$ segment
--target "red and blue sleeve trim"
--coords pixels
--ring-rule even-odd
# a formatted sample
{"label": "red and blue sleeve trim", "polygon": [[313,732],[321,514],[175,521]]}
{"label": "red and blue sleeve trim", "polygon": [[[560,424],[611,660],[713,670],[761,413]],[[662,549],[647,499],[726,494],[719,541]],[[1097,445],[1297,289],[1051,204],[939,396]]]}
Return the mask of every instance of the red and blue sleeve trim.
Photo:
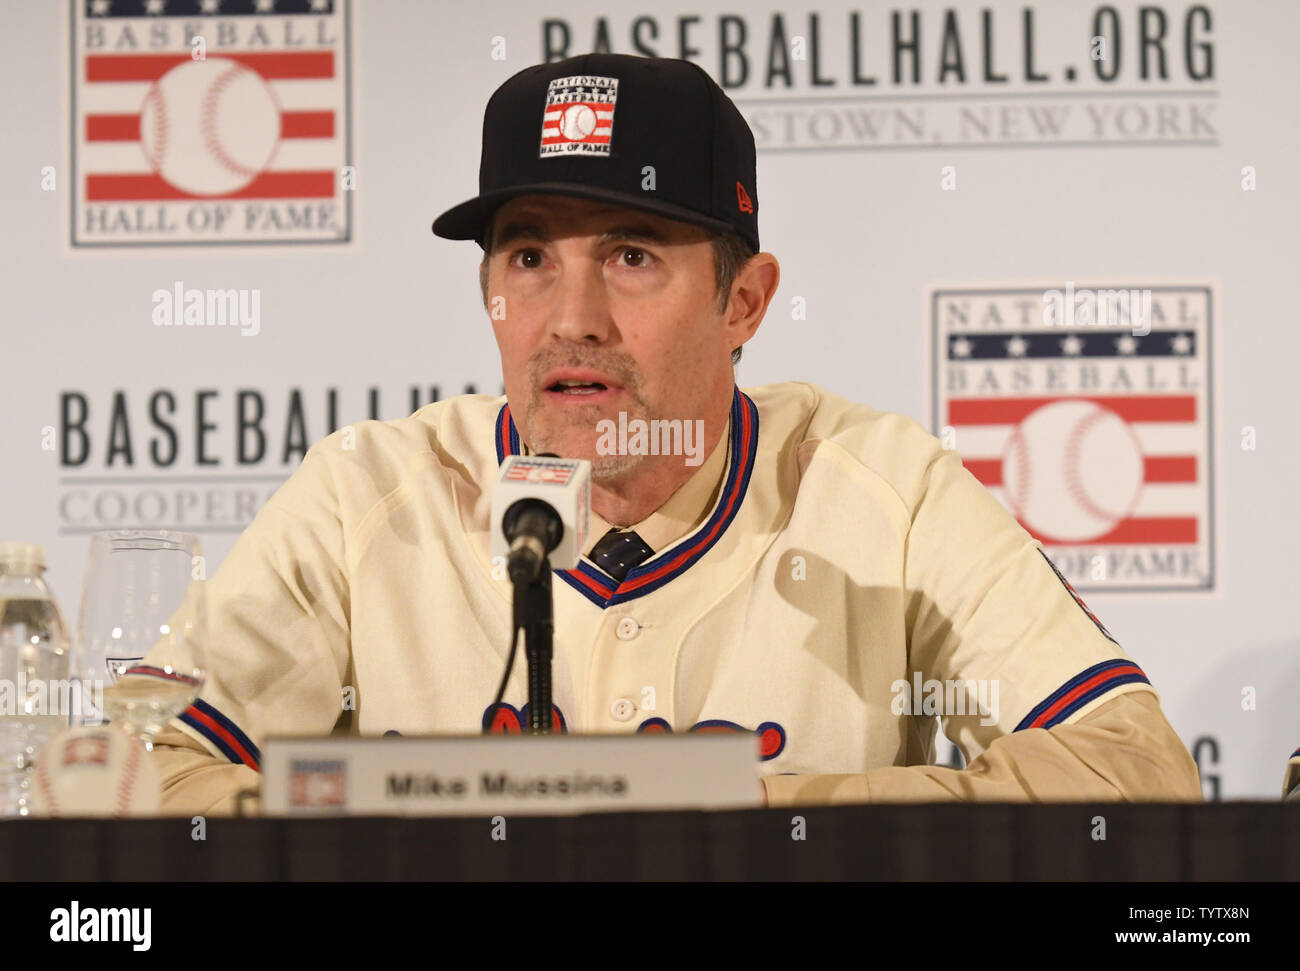
{"label": "red and blue sleeve trim", "polygon": [[[685,541],[667,553],[655,557],[629,572],[620,585],[585,560],[573,570],[556,571],[556,575],[595,604],[604,608],[638,598],[660,588],[685,572],[714,546],[737,515],[746,494],[755,464],[758,436],[758,409],[750,399],[735,387],[731,415],[731,453],[733,457],[721,494],[721,498],[712,516]],[[495,433],[498,464],[508,455],[518,454],[519,438],[506,404],[498,415]]]}
{"label": "red and blue sleeve trim", "polygon": [[1092,666],[1067,682],[1031,711],[1017,726],[1015,731],[1033,728],[1050,728],[1063,722],[1084,706],[1119,686],[1134,683],[1150,684],[1149,680],[1137,665],[1127,659],[1112,659]]}
{"label": "red and blue sleeve trim", "polygon": [[196,701],[180,716],[180,720],[196,730],[215,745],[233,763],[246,765],[260,772],[260,753],[257,747],[234,723],[202,699]]}

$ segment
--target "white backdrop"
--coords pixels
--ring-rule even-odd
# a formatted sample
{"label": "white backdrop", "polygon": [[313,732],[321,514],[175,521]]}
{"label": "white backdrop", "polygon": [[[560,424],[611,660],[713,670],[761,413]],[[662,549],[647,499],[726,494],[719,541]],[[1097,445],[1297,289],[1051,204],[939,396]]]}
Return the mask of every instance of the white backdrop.
{"label": "white backdrop", "polygon": [[[558,2],[543,4],[275,0],[273,13],[233,0],[202,14],[198,2],[168,0],[151,14],[144,0],[14,1],[0,43],[5,147],[0,159],[7,232],[0,241],[6,303],[1,538],[45,543],[55,592],[74,617],[89,530],[129,525],[180,526],[200,532],[213,565],[307,447],[339,423],[404,415],[436,394],[500,390],[499,366],[477,288],[478,246],[433,238],[432,217],[475,193],[483,106],[494,88],[569,32],[568,56],[593,49],[602,22],[614,52],[688,55],[726,85],[757,133],[760,234],[782,265],[782,286],[738,373],[741,387],[798,378],[943,429],[940,388],[963,364],[948,351],[955,330],[993,340],[1034,328],[989,318],[988,305],[1054,287],[1130,287],[1205,295],[1204,319],[1180,322],[1172,302],[1153,336],[1191,335],[1183,357],[1199,374],[1186,421],[1155,446],[1179,362],[1152,357],[1132,366],[1165,368],[1149,388],[1122,389],[1157,417],[1134,418],[1148,474],[1138,488],[1145,513],[1184,515],[1203,560],[1180,590],[1142,576],[1071,576],[1109,628],[1154,681],[1170,719],[1198,759],[1209,797],[1278,796],[1284,761],[1300,743],[1298,613],[1292,589],[1300,532],[1290,493],[1298,472],[1290,407],[1300,346],[1287,293],[1300,255],[1298,4],[1257,0],[1116,5],[1113,21],[1096,4],[1055,2],[1023,3],[780,6],[686,5]],[[216,75],[165,83],[161,75],[189,57],[197,33],[213,61],[232,54],[258,76],[222,79],[237,110],[231,164],[207,173],[167,155],[203,133],[198,117]],[[259,292],[257,329],[157,325],[155,292],[177,287]],[[1133,558],[1178,556],[1188,539],[1124,545]],[[1055,553],[1080,564],[1118,547],[1087,538]],[[284,126],[268,143],[248,117],[278,111]],[[984,472],[998,479],[1002,445],[984,435]],[[1028,354],[1029,382],[1050,383],[1052,362]],[[1061,385],[1033,393],[1068,398],[1081,392]],[[1173,460],[1153,474],[1152,449]],[[210,197],[227,177],[235,196]],[[894,78],[896,21],[902,69]],[[1107,57],[1092,61],[1098,31]],[[724,38],[745,55],[719,53]]]}

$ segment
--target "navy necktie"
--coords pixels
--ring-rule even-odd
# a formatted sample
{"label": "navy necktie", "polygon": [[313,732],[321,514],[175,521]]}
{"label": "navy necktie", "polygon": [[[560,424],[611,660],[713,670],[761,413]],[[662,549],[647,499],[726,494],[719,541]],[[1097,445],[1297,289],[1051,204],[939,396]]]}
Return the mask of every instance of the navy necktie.
{"label": "navy necktie", "polygon": [[613,528],[602,537],[593,548],[590,557],[599,568],[621,584],[628,572],[652,556],[654,552],[636,532]]}

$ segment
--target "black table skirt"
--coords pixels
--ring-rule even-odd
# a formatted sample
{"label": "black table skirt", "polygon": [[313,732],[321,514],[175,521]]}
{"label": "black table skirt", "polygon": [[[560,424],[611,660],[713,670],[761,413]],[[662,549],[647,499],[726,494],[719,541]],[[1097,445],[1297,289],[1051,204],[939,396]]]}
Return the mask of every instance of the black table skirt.
{"label": "black table skirt", "polygon": [[[207,819],[205,839],[195,840],[190,819],[109,820],[26,820],[0,823],[0,881],[140,881],[637,880],[801,880],[1294,881],[1300,878],[1300,804],[1234,802],[1201,804],[895,805],[713,812],[598,814],[575,817],[509,817],[503,839],[487,818]],[[1096,839],[1099,817],[1104,819],[1105,839]],[[804,839],[792,839],[798,825],[801,816]]]}

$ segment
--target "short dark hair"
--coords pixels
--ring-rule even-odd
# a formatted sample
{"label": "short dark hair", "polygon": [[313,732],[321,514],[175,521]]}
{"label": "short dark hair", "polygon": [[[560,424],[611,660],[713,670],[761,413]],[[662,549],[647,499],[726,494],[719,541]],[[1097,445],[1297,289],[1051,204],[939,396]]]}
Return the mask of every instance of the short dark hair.
{"label": "short dark hair", "polygon": [[[721,231],[711,231],[710,240],[713,246],[717,305],[719,314],[724,312],[728,304],[732,285],[741,269],[756,253],[752,246],[734,230]],[[495,215],[486,226],[483,244],[483,255],[480,265],[480,285],[485,309],[487,304],[488,262],[492,252],[492,235]],[[737,347],[731,353],[732,364],[739,363],[743,348]]]}

